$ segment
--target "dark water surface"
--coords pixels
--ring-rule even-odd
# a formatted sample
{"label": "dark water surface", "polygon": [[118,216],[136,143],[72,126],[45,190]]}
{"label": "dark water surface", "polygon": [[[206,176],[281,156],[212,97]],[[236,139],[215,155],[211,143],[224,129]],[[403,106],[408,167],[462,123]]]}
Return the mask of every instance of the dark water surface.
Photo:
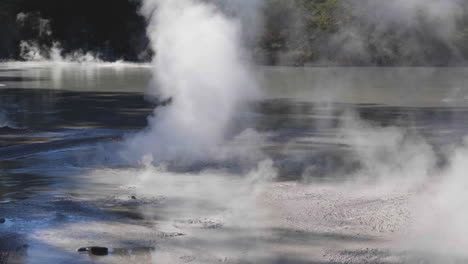
{"label": "dark water surface", "polygon": [[[235,130],[251,128],[268,133],[268,142],[263,148],[275,161],[281,172],[282,179],[297,179],[306,167],[317,165],[316,176],[328,175],[330,171],[344,169],[346,145],[337,137],[344,113],[355,112],[362,119],[378,126],[401,126],[424,136],[431,142],[437,145],[459,142],[468,130],[467,88],[464,84],[468,79],[468,69],[460,68],[279,68],[265,67],[259,69],[259,78],[264,88],[264,100],[252,103],[252,108],[239,111]],[[151,69],[144,65],[59,65],[13,63],[0,65],[0,108],[9,125],[0,129],[0,202],[4,203],[28,197],[33,193],[56,190],[74,183],[73,175],[100,165],[92,158],[101,144],[120,141],[129,132],[143,129],[146,125],[146,119],[156,105],[155,101],[143,95],[151,79]]]}

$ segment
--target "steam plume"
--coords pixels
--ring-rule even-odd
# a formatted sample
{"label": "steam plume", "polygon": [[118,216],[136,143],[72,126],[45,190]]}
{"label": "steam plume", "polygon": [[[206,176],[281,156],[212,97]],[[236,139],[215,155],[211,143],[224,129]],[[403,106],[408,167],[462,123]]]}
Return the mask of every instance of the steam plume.
{"label": "steam plume", "polygon": [[150,126],[148,130],[131,139],[131,148],[137,156],[152,154],[156,161],[187,160],[204,160],[214,157],[221,146],[225,143],[229,125],[237,108],[258,94],[258,89],[245,60],[245,53],[241,39],[241,24],[238,20],[227,17],[215,4],[193,0],[148,0],[143,2],[142,13],[149,18],[148,34],[152,42],[153,49],[156,53],[154,60],[154,84],[150,92],[161,98],[170,99],[172,103],[167,107],[155,109],[154,116],[149,119]]}

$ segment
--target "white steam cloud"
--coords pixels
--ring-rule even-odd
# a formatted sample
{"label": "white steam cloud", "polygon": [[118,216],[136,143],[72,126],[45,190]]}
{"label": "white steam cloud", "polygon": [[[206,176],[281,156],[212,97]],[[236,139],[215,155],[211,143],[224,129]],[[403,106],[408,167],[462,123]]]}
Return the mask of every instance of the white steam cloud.
{"label": "white steam cloud", "polygon": [[20,42],[20,57],[24,60],[30,62],[41,62],[64,63],[99,63],[103,62],[99,57],[99,55],[91,52],[84,52],[80,50],[72,52],[68,54],[63,55],[63,51],[60,42],[53,42],[53,45],[50,47],[39,45],[35,40],[25,41],[24,40]]}
{"label": "white steam cloud", "polygon": [[[436,150],[426,139],[407,129],[398,127],[384,127],[373,125],[360,119],[355,115],[344,115],[340,134],[344,143],[350,146],[352,159],[360,164],[360,168],[348,176],[349,192],[359,188],[361,195],[370,195],[374,197],[384,197],[388,193],[398,194],[407,199],[410,207],[411,217],[394,241],[395,247],[405,251],[400,260],[404,263],[464,263],[468,257],[465,248],[468,243],[466,235],[468,231],[466,223],[468,219],[468,214],[464,208],[468,201],[467,189],[468,183],[466,159],[468,159],[468,138],[465,138],[462,144],[445,153],[447,164],[443,166],[438,165]],[[389,224],[394,220],[388,219]]]}
{"label": "white steam cloud", "polygon": [[171,104],[155,109],[154,116],[149,119],[150,128],[130,140],[132,156],[153,155],[156,161],[206,160],[217,156],[221,147],[226,144],[230,124],[233,120],[236,109],[257,96],[259,91],[246,61],[246,54],[242,43],[241,24],[237,19],[227,17],[215,4],[194,0],[148,0],[143,2],[142,13],[150,19],[148,33],[156,54],[154,60],[154,84],[150,92],[160,98],[169,100]]}
{"label": "white steam cloud", "polygon": [[[303,55],[313,56],[313,62],[318,64],[363,65],[456,65],[465,63],[466,53],[462,45],[466,40],[466,31],[462,26],[467,14],[466,1],[460,0],[398,0],[386,1],[364,0],[360,1],[350,0],[330,1],[289,1],[285,4],[277,1],[285,11],[275,11],[280,13],[289,14],[290,28],[286,34],[287,44],[290,48],[298,50]],[[294,52],[281,54],[279,59],[286,63],[295,56]]]}
{"label": "white steam cloud", "polygon": [[422,183],[428,179],[435,169],[437,158],[431,145],[415,133],[412,133],[406,129],[398,127],[379,127],[368,123],[351,114],[348,114],[343,117],[343,122],[340,133],[344,140],[351,148],[351,158],[360,163],[360,168],[353,178],[356,180],[383,186],[387,185],[391,183],[401,189],[409,188]]}
{"label": "white steam cloud", "polygon": [[466,262],[468,255],[465,249],[468,244],[468,239],[466,235],[468,232],[468,228],[466,224],[468,220],[468,213],[465,208],[468,201],[468,195],[466,191],[468,187],[468,177],[466,176],[468,155],[467,138],[465,138],[461,146],[454,149],[448,156],[449,164],[443,171],[436,173],[426,185],[425,191],[416,197],[413,202],[413,210],[414,218],[411,226],[409,238],[406,236],[404,245],[429,261],[426,263],[455,263]]}
{"label": "white steam cloud", "polygon": [[[164,106],[157,107],[149,120],[149,127],[144,131],[133,136],[127,141],[129,148],[124,154],[131,159],[142,160],[145,166],[143,174],[137,179],[139,183],[136,188],[138,195],[164,195],[168,204],[157,211],[142,209],[147,218],[163,213],[165,223],[160,226],[163,231],[169,232],[173,229],[186,233],[187,237],[169,241],[153,254],[154,260],[177,264],[183,256],[199,263],[214,263],[221,259],[245,258],[246,252],[253,255],[255,250],[241,244],[255,238],[255,228],[268,216],[268,210],[257,206],[264,186],[276,177],[276,171],[271,160],[267,160],[258,146],[263,143],[263,136],[251,129],[236,134],[233,127],[238,111],[261,94],[248,62],[245,44],[249,37],[242,32],[246,25],[239,1],[232,5],[227,2],[188,0],[145,0],[141,11],[149,20],[148,32],[154,52],[154,80],[149,93],[169,103]],[[187,173],[174,172],[163,164],[182,166],[206,162],[216,162],[216,168]],[[248,160],[253,167],[238,174],[229,172],[229,167],[222,166],[220,162],[231,158]],[[244,7],[257,7],[254,1]],[[205,232],[213,228],[219,232]],[[238,230],[234,237],[231,230]]]}
{"label": "white steam cloud", "polygon": [[332,46],[341,46],[340,52],[343,57],[356,55],[360,55],[363,59],[369,61],[373,53],[369,49],[371,44],[373,50],[380,52],[383,57],[394,58],[407,62],[419,64],[428,62],[429,58],[437,55],[437,50],[425,50],[420,46],[437,44],[440,54],[450,53],[453,57],[447,60],[460,60],[461,56],[455,45],[456,41],[457,23],[463,14],[463,1],[455,0],[440,1],[436,0],[411,0],[379,1],[365,0],[358,3],[354,1],[344,1],[342,5],[349,6],[353,16],[357,19],[356,23],[351,23],[340,30],[331,40]]}

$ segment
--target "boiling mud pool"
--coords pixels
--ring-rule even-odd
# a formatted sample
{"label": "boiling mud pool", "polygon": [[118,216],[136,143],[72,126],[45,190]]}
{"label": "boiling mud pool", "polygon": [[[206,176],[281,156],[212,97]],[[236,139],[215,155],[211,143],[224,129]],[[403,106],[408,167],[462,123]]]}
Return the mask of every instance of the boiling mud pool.
{"label": "boiling mud pool", "polygon": [[[158,99],[144,94],[151,80],[151,68],[145,65],[112,64],[72,65],[10,63],[0,65],[0,215],[6,221],[0,225],[0,261],[8,255],[9,263],[215,263],[395,263],[421,261],[425,263],[466,263],[466,256],[463,249],[467,240],[451,234],[467,230],[457,222],[436,221],[444,227],[423,220],[429,211],[438,212],[462,221],[467,214],[457,214],[457,202],[438,190],[459,190],[446,186],[455,185],[466,186],[464,180],[445,183],[443,179],[457,170],[453,160],[464,160],[463,140],[468,130],[467,86],[468,70],[463,68],[299,68],[259,67],[256,74],[263,90],[262,99],[251,102],[236,114],[230,132],[236,140],[229,148],[240,150],[245,160],[209,160],[192,164],[156,164],[144,159],[138,164],[128,162],[122,155],[126,138],[147,126],[147,118],[158,105]],[[95,256],[77,253],[75,249],[87,246],[103,246],[111,248],[109,256]],[[437,197],[427,203],[420,204],[421,198]]]}

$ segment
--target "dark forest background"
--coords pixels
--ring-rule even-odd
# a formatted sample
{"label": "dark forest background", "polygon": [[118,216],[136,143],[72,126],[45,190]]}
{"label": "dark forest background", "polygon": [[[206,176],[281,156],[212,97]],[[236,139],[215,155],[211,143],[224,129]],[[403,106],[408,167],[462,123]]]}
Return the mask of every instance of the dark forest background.
{"label": "dark forest background", "polygon": [[[377,2],[390,2],[366,0],[357,1],[345,0],[266,0],[262,10],[261,33],[249,44],[256,63],[274,65],[384,65],[389,66],[404,65],[419,66],[430,65],[434,66],[465,65],[468,58],[468,11],[457,7],[457,17],[426,17],[423,11],[413,14],[408,13],[405,17],[384,17],[393,10],[385,10],[379,14],[379,7],[368,3]],[[139,0],[0,0],[0,60],[21,60],[19,45],[21,41],[35,41],[41,47],[51,47],[54,41],[60,42],[63,54],[78,50],[99,54],[100,59],[110,61],[122,59],[129,61],[151,61],[152,53],[145,31],[146,20],[138,14]],[[437,27],[449,22],[440,19],[449,19],[452,26],[449,33]],[[20,24],[18,17],[20,13],[28,15]],[[46,35],[43,31],[45,27],[48,31]]]}
{"label": "dark forest background", "polygon": [[[102,59],[107,60],[122,59],[132,61],[148,60],[149,56],[143,52],[148,49],[148,42],[145,31],[145,19],[138,14],[138,2],[126,0],[81,0],[77,1],[63,0],[0,0],[0,58],[7,59],[19,59],[19,44],[21,40],[36,40],[41,45],[51,45],[51,41],[59,41],[65,53],[76,50],[81,50],[85,53],[89,51],[99,53]],[[39,17],[50,21],[51,35],[39,34]],[[16,22],[18,13],[24,13],[29,15],[29,20],[23,26]]]}

